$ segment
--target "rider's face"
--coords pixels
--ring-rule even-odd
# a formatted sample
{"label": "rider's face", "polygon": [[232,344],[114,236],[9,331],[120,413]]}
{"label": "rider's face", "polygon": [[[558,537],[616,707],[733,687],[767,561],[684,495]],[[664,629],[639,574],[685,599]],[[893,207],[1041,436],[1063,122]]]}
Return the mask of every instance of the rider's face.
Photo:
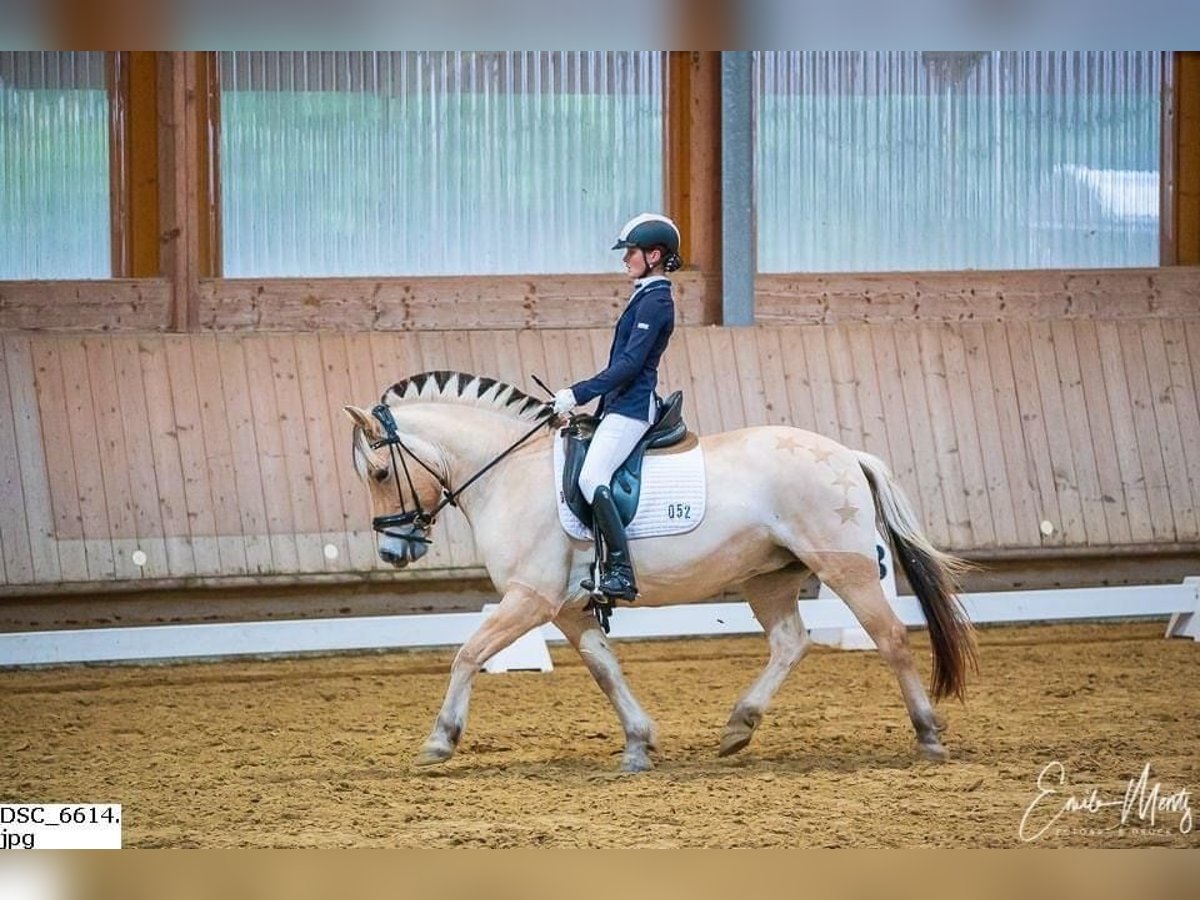
{"label": "rider's face", "polygon": [[631,247],[625,249],[623,260],[627,275],[633,279],[641,278],[650,268],[658,263],[661,253],[656,249],[648,252],[640,248]]}
{"label": "rider's face", "polygon": [[645,268],[644,253],[640,248],[633,247],[625,248],[623,258],[626,274],[630,277],[635,279],[640,277]]}

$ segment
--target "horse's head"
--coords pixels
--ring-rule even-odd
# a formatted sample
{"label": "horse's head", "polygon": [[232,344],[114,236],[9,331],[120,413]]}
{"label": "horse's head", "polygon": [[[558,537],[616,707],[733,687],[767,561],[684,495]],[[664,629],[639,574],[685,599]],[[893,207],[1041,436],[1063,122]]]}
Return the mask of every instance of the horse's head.
{"label": "horse's head", "polygon": [[424,556],[429,548],[428,533],[433,524],[432,511],[439,505],[444,485],[430,467],[434,452],[419,437],[400,434],[388,406],[379,406],[370,412],[347,405],[344,410],[354,423],[353,454],[355,469],[368,485],[373,509],[373,528],[379,535],[378,549],[381,559],[397,567],[404,567]]}

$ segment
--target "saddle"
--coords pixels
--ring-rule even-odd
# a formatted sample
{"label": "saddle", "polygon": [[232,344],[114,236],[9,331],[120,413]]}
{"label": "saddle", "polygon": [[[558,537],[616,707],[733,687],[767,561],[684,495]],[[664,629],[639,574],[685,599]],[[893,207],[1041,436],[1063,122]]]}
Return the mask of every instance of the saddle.
{"label": "saddle", "polygon": [[[656,420],[613,476],[611,489],[622,523],[627,526],[636,515],[641,489],[642,463],[647,452],[663,451],[678,452],[690,448],[696,441],[695,435],[689,433],[682,414],[683,391],[675,391],[660,404]],[[578,416],[561,432],[565,437],[565,460],[562,477],[562,491],[568,507],[587,527],[592,528],[592,509],[584,499],[578,485],[578,478],[589,446],[599,420],[593,416]]]}

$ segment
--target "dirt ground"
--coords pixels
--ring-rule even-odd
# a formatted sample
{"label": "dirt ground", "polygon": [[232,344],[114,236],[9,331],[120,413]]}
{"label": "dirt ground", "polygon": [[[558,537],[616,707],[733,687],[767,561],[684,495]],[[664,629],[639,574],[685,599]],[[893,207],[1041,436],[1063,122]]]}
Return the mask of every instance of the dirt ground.
{"label": "dirt ground", "polygon": [[[914,754],[912,733],[894,679],[876,653],[815,650],[788,679],[756,735],[754,742],[736,758],[715,756],[721,728],[736,698],[765,661],[765,641],[760,638],[625,642],[618,647],[633,689],[660,726],[655,772],[635,776],[617,774],[622,738],[614,714],[572,650],[553,648],[555,671],[479,676],[460,753],[448,764],[432,771],[409,764],[429,729],[446,685],[449,651],[151,666],[73,667],[0,672],[0,802],[118,802],[123,804],[125,847],[570,847],[1024,846],[1019,831],[1024,814],[1027,838],[1050,825],[1030,846],[1200,846],[1200,829],[1184,832],[1192,805],[1200,806],[1200,644],[1163,638],[1163,623],[1110,624],[988,629],[980,633],[980,670],[967,703],[943,702],[949,764],[924,763]],[[1121,800],[1149,762],[1150,778],[1140,796],[1136,793],[1123,829]],[[1056,792],[1038,796],[1037,775],[1056,760],[1066,780],[1043,779]],[[1070,796],[1117,805],[1065,812],[1049,824]],[[928,648],[924,635],[914,634],[916,652],[928,672]],[[1136,796],[1152,800],[1158,783],[1156,823]]]}

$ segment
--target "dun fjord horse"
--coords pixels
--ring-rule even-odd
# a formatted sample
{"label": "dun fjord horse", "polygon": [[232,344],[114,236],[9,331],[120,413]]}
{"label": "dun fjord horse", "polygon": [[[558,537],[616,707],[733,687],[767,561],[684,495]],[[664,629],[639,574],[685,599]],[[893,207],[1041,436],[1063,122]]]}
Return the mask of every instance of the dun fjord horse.
{"label": "dun fjord horse", "polygon": [[[905,627],[890,608],[880,585],[875,542],[877,516],[922,607],[929,626],[933,654],[932,691],[935,698],[963,694],[967,669],[974,664],[974,635],[954,592],[958,561],[934,548],[920,531],[913,511],[881,461],[812,432],[770,425],[702,437],[708,512],[699,526],[685,536],[639,539],[632,548],[643,607],[691,602],[732,590],[746,597],[769,642],[769,662],[732,709],[718,748],[722,756],[747,746],[772,696],[811,646],[796,600],[811,572],[843,598],[873,640],[897,678],[922,754],[945,759],[939,721],[910,655]],[[489,379],[450,371],[416,375],[391,387],[372,411],[345,407],[354,422],[353,463],[371,491],[380,557],[401,567],[425,554],[436,511],[455,501],[470,524],[479,555],[502,598],[498,608],[463,645],[454,659],[445,700],[417,762],[431,765],[451,758],[465,728],[472,681],[487,659],[530,630],[552,621],[581,655],[585,665],[614,706],[625,734],[624,770],[649,770],[655,742],[655,725],[633,695],[579,582],[590,573],[594,544],[569,538],[560,523],[552,471],[553,432],[549,407],[512,386]]]}

